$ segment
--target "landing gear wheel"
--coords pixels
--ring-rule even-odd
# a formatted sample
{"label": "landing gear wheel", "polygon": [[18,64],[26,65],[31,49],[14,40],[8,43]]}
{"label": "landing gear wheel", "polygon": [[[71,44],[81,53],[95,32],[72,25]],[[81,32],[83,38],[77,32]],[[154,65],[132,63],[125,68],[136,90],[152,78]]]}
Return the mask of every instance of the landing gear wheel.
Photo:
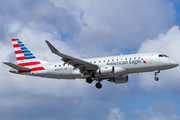
{"label": "landing gear wheel", "polygon": [[157,81],[160,79],[157,77],[153,78]]}
{"label": "landing gear wheel", "polygon": [[98,82],[97,84],[96,82],[96,86],[99,90],[100,89],[102,88],[102,84]]}
{"label": "landing gear wheel", "polygon": [[154,73],[155,77],[154,79],[157,81],[160,79],[157,77],[158,72],[159,74],[160,72],[160,70],[154,70],[155,75]]}
{"label": "landing gear wheel", "polygon": [[87,79],[86,77],[86,82],[90,84],[92,83],[92,80],[89,76]]}

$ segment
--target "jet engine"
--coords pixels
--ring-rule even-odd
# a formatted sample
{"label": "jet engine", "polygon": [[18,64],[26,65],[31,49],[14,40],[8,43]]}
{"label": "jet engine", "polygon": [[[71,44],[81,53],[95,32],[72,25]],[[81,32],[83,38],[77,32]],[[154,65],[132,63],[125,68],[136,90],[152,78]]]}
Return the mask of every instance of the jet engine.
{"label": "jet engine", "polygon": [[111,78],[107,81],[113,82],[117,84],[126,83],[128,82],[128,75],[123,75],[123,76]]}
{"label": "jet engine", "polygon": [[106,66],[99,68],[96,72],[96,74],[104,75],[117,74],[126,74],[127,70],[126,72],[126,69],[120,67],[112,66]]}
{"label": "jet engine", "polygon": [[96,72],[96,74],[107,75],[115,73],[114,72],[114,67],[112,66],[107,66],[99,68]]}

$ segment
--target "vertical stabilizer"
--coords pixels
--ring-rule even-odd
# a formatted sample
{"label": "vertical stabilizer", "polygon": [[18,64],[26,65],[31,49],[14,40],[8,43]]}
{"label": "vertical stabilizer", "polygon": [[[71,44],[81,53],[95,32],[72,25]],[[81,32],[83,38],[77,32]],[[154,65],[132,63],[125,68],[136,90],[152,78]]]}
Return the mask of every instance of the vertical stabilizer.
{"label": "vertical stabilizer", "polygon": [[45,70],[41,63],[41,61],[36,58],[34,54],[33,56],[33,53],[25,46],[20,39],[14,38],[16,39],[12,39],[13,47],[15,52],[16,58],[18,65],[29,68],[33,69],[31,70],[34,71]]}

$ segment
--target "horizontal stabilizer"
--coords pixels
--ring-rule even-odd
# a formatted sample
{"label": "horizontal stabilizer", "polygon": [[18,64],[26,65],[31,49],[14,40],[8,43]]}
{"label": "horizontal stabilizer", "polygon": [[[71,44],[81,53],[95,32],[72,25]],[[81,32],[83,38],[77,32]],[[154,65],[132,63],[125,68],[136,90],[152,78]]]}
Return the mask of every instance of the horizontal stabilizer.
{"label": "horizontal stabilizer", "polygon": [[18,65],[13,63],[7,62],[2,62],[5,64],[17,70],[22,71],[31,71],[32,69]]}

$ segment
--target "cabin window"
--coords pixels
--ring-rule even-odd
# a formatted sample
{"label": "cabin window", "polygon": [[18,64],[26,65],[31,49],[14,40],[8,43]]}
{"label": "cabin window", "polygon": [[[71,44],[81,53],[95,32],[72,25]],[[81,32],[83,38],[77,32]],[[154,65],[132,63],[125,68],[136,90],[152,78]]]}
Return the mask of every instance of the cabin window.
{"label": "cabin window", "polygon": [[102,61],[105,62],[105,61],[106,60]]}
{"label": "cabin window", "polygon": [[114,59],[111,60],[114,61]]}
{"label": "cabin window", "polygon": [[96,61],[93,62],[96,63]]}
{"label": "cabin window", "polygon": [[132,59],[131,57],[130,60]]}
{"label": "cabin window", "polygon": [[56,68],[56,65],[55,66]]}
{"label": "cabin window", "polygon": [[121,62],[123,59],[122,57]]}
{"label": "cabin window", "polygon": [[101,61],[98,62],[101,63]]}
{"label": "cabin window", "polygon": [[109,59],[108,62],[110,61]]}
{"label": "cabin window", "polygon": [[58,66],[61,67],[61,65]]}
{"label": "cabin window", "polygon": [[140,57],[139,58],[140,60]]}
{"label": "cabin window", "polygon": [[133,58],[136,59],[136,57]]}
{"label": "cabin window", "polygon": [[124,59],[127,60],[127,58]]}
{"label": "cabin window", "polygon": [[117,60],[118,62],[118,59]]}
{"label": "cabin window", "polygon": [[161,55],[160,53],[159,57],[163,57],[162,53]]}

